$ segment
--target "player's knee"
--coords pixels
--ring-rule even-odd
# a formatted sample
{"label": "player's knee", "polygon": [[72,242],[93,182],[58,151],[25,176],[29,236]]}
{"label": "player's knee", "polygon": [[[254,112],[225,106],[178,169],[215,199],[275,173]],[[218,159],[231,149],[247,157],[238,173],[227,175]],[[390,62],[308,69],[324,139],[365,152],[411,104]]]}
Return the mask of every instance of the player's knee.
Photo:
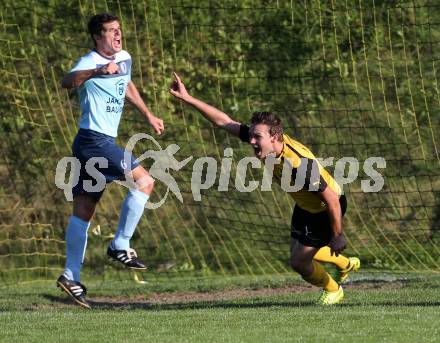
{"label": "player's knee", "polygon": [[96,207],[96,202],[95,200],[88,197],[82,196],[79,197],[74,199],[74,202],[73,215],[79,218],[84,221],[89,222],[92,218],[94,214]]}
{"label": "player's knee", "polygon": [[142,181],[139,190],[144,193],[150,195],[152,192],[154,188],[155,180],[148,174],[142,178]]}
{"label": "player's knee", "polygon": [[291,258],[290,262],[290,266],[293,267],[291,268],[297,272],[300,272],[301,267],[301,263],[298,260]]}
{"label": "player's knee", "polygon": [[73,214],[77,217],[84,221],[88,222],[91,221],[92,218],[94,214],[95,209],[91,207],[82,207],[77,209],[76,209]]}
{"label": "player's knee", "polygon": [[305,272],[306,262],[299,258],[291,258],[290,263],[292,269],[301,274],[302,274]]}

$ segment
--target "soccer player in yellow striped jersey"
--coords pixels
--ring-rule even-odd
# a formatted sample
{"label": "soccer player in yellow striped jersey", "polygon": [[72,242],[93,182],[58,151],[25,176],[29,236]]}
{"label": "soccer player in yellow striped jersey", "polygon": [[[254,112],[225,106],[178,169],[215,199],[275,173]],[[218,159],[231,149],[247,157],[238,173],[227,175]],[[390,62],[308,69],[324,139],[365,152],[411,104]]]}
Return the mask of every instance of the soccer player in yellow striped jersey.
{"label": "soccer player in yellow striped jersey", "polygon": [[[311,151],[300,143],[283,133],[281,121],[275,114],[268,112],[257,112],[252,115],[250,126],[239,123],[220,110],[190,95],[178,75],[174,73],[174,80],[169,91],[172,95],[195,108],[207,119],[217,126],[238,137],[252,146],[256,157],[267,162],[268,158],[275,158],[273,177],[284,188],[286,182],[301,180],[298,189],[289,192],[295,201],[296,205],[292,216],[291,235],[291,267],[300,274],[304,280],[323,289],[322,294],[318,301],[319,304],[328,305],[339,303],[343,298],[344,294],[340,283],[345,280],[349,271],[357,270],[360,266],[359,259],[354,257],[348,258],[340,254],[346,248],[346,241],[342,226],[342,218],[346,208],[346,198],[341,193],[341,189],[330,174],[320,165]],[[327,272],[318,261],[335,264],[340,270],[336,280]],[[286,169],[289,173],[285,178]]]}
{"label": "soccer player in yellow striped jersey", "polygon": [[[316,196],[317,192],[322,191],[328,186],[335,193],[339,196],[341,195],[341,189],[330,174],[319,164],[311,151],[307,147],[283,133],[282,137],[283,149],[276,157],[278,163],[274,165],[273,175],[276,181],[281,184],[284,163],[289,163],[292,170],[292,174],[291,179],[295,179],[299,169],[305,174],[299,180],[304,183],[302,188],[296,191],[289,193],[299,207],[312,213],[319,213],[326,209],[326,205],[320,197]],[[242,124],[240,137],[244,142],[249,141],[249,128]],[[264,120],[265,117],[270,118],[275,115],[269,113],[261,112],[254,115],[254,121]],[[316,171],[316,175],[311,175]]]}

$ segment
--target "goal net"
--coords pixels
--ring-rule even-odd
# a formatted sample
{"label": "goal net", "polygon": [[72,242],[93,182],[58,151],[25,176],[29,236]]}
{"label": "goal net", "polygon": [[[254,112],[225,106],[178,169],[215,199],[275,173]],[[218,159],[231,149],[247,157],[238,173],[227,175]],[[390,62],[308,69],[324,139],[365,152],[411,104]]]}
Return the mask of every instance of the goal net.
{"label": "goal net", "polygon": [[[168,169],[167,173],[175,180],[183,201],[163,182],[157,181],[151,200],[154,204],[165,198],[163,206],[145,211],[132,242],[139,255],[147,260],[154,273],[201,275],[283,274],[290,271],[288,260],[291,214],[295,203],[276,184],[267,192],[258,187],[253,192],[239,192],[237,185],[249,186],[251,181],[262,182],[262,169],[249,166],[245,176],[237,173],[237,165],[245,156],[253,156],[252,148],[216,129],[194,110],[175,101],[168,92],[173,71],[178,72],[193,95],[220,108],[241,122],[248,122],[253,111],[274,111],[282,117],[286,133],[308,146],[319,158],[334,158],[329,168],[333,172],[339,162],[347,178],[355,166],[347,163],[356,159],[359,168],[358,177],[343,187],[349,201],[344,227],[349,243],[347,254],[360,256],[365,268],[384,270],[439,271],[440,187],[439,151],[440,97],[438,81],[440,54],[440,4],[431,0],[360,1],[312,0],[296,1],[164,0],[48,1],[42,2],[5,0],[0,9],[0,108],[0,277],[7,282],[55,278],[62,270],[65,259],[64,233],[72,205],[55,184],[56,167],[61,158],[72,155],[70,148],[77,129],[80,115],[77,96],[59,87],[61,79],[92,46],[86,27],[89,16],[106,10],[120,16],[125,47],[133,57],[133,80],[153,113],[165,120],[166,132],[160,137],[154,136],[141,115],[126,104],[117,142],[123,147],[136,132],[153,135],[160,147],[151,140],[141,140],[133,152],[138,156],[149,150],[157,151],[175,144],[180,148],[173,155],[178,162],[193,157],[181,170]],[[112,183],[107,188],[90,228],[85,273],[123,278],[125,274],[109,272],[105,252],[117,225],[120,205],[128,189]],[[374,183],[363,168],[370,157],[382,157],[386,162],[386,168],[375,168],[383,176],[384,184],[379,192],[365,192],[365,185]],[[202,158],[209,159],[202,175],[194,174],[195,164]],[[215,178],[210,185],[205,178],[208,164],[213,168]],[[194,177],[200,177],[200,201],[195,198]],[[231,176],[226,178],[221,166],[230,160]],[[141,163],[148,169],[154,160],[147,158]]]}

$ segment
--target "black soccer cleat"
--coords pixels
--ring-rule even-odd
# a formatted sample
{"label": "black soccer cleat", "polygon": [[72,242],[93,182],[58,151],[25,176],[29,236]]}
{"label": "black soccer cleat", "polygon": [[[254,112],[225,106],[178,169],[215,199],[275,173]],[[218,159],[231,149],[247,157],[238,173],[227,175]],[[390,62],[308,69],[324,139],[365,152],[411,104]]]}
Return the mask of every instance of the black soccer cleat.
{"label": "black soccer cleat", "polygon": [[129,251],[112,249],[111,247],[108,247],[107,254],[113,261],[117,261],[121,263],[126,267],[130,269],[137,270],[142,270],[140,271],[147,270],[147,269],[146,265],[137,258],[137,255],[134,249],[131,249],[127,250]]}
{"label": "black soccer cleat", "polygon": [[86,308],[91,309],[90,305],[84,296],[87,294],[87,290],[85,286],[79,282],[70,280],[64,275],[62,275],[58,278],[57,282],[57,287],[60,287],[64,291],[78,304]]}

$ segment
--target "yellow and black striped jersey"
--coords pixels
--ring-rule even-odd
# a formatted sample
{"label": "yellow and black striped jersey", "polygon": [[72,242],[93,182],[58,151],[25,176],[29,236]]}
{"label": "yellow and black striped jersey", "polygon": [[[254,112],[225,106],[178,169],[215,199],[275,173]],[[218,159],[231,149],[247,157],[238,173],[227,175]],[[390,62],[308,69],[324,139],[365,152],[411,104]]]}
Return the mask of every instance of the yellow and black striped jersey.
{"label": "yellow and black striped jersey", "polygon": [[[341,189],[329,172],[322,167],[309,149],[299,142],[284,134],[283,137],[283,148],[281,154],[276,157],[278,163],[274,164],[273,177],[277,183],[281,185],[283,168],[291,173],[288,177],[289,186],[296,183],[300,186],[298,190],[294,191],[289,191],[289,193],[300,208],[312,213],[318,213],[326,210],[326,206],[317,193],[323,191],[329,186],[336,194],[341,195]],[[249,142],[249,127],[246,125],[241,125],[240,130],[240,139],[245,142]],[[287,162],[291,168],[284,168]]]}

